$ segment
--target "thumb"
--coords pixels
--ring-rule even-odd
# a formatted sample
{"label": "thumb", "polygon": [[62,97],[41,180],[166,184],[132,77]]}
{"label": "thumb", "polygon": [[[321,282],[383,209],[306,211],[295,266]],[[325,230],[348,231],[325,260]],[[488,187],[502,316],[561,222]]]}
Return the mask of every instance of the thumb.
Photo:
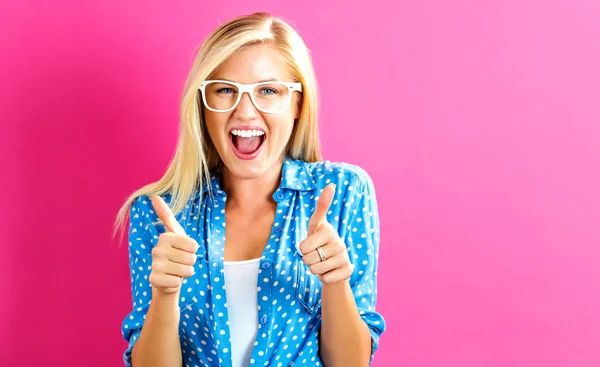
{"label": "thumb", "polygon": [[318,201],[314,212],[309,222],[307,235],[309,236],[316,232],[319,228],[322,222],[326,221],[326,215],[332,202],[335,192],[335,184],[330,184],[324,188]]}
{"label": "thumb", "polygon": [[162,198],[162,197],[155,195],[151,198],[152,205],[159,218],[166,227],[167,231],[172,232],[178,234],[184,234],[185,236],[185,231],[181,225],[177,221],[174,215],[171,210]]}

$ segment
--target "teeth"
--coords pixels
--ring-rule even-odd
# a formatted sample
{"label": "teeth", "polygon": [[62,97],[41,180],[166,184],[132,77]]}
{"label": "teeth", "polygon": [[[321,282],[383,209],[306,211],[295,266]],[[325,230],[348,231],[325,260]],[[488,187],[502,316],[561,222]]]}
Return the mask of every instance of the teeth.
{"label": "teeth", "polygon": [[244,137],[250,137],[261,136],[265,134],[263,131],[257,130],[232,130],[232,134],[237,136]]}

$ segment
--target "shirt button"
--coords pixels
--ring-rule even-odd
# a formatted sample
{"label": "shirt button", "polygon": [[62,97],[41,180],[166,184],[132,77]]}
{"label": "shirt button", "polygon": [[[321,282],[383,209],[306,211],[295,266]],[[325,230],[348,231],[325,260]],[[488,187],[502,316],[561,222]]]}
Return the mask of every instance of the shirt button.
{"label": "shirt button", "polygon": [[281,226],[277,226],[279,227],[276,227],[275,231],[276,233],[280,233],[282,230]]}
{"label": "shirt button", "polygon": [[285,196],[283,192],[278,192],[276,195],[276,199],[278,200],[282,200]]}
{"label": "shirt button", "polygon": [[268,319],[266,315],[263,315],[260,320],[260,323],[264,325],[267,324]]}
{"label": "shirt button", "polygon": [[271,263],[269,262],[263,262],[262,265],[262,269],[265,270],[270,269],[271,265]]}

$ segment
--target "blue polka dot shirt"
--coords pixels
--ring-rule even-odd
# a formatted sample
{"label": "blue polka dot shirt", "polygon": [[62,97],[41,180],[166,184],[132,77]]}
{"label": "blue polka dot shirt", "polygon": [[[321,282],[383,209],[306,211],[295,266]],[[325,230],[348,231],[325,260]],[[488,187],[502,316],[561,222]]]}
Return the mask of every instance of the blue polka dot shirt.
{"label": "blue polka dot shirt", "polygon": [[[319,353],[319,335],[321,323],[321,282],[303,262],[299,245],[307,236],[308,223],[322,190],[330,183],[336,183],[336,192],[326,218],[337,230],[347,247],[350,259],[355,267],[350,283],[360,315],[369,327],[372,341],[371,361],[379,343],[379,338],[386,328],[384,318],[375,310],[379,237],[379,218],[373,182],[363,169],[355,165],[327,161],[310,163],[285,157],[280,184],[272,196],[277,205],[274,223],[260,261],[257,291],[257,306],[258,318],[257,333],[249,366],[323,366]],[[199,245],[194,275],[183,280],[179,301],[180,311],[179,333],[184,366],[231,366],[231,348],[224,275],[225,214],[226,194],[221,188],[218,176],[212,173],[210,187],[206,185],[196,191],[176,218],[186,231]],[[133,307],[122,323],[122,336],[129,343],[123,357],[126,366],[131,366],[131,351],[140,334],[151,300],[151,286],[149,281],[152,259],[151,251],[166,228],[158,222],[149,197],[141,196],[134,200],[130,208],[130,224],[128,232],[129,256]],[[164,194],[163,198],[168,204],[172,194]]]}

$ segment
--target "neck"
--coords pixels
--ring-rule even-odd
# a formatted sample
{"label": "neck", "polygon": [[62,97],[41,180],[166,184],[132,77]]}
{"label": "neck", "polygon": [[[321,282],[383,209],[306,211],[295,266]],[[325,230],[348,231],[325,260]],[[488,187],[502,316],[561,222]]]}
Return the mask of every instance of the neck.
{"label": "neck", "polygon": [[277,160],[275,164],[259,177],[252,179],[245,179],[234,176],[226,167],[223,167],[222,176],[222,186],[227,195],[227,206],[231,208],[252,210],[273,202],[272,196],[279,186],[281,178],[283,160]]}

